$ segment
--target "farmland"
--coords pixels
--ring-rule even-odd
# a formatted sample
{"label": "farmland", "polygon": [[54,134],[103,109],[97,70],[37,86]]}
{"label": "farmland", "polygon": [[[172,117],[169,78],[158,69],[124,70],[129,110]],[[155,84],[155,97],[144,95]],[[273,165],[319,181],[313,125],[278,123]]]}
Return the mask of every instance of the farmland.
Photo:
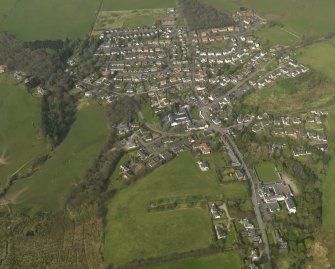
{"label": "farmland", "polygon": [[271,182],[278,181],[279,179],[277,174],[275,171],[275,167],[273,163],[271,162],[263,162],[259,164],[258,164],[255,169],[256,169],[257,175],[260,181],[265,182]]}
{"label": "farmland", "polygon": [[149,206],[153,201],[182,199],[187,200],[197,196],[226,199],[230,200],[248,198],[248,185],[243,183],[232,183],[221,186],[219,185],[214,171],[210,170],[201,174],[195,160],[189,151],[185,151],[172,161],[154,171],[134,184],[118,193],[108,205],[107,223],[105,229],[105,245],[104,254],[106,261],[115,265],[122,264],[133,260],[166,255],[177,252],[181,252],[209,246],[213,239],[213,235],[207,210],[201,206],[181,208],[173,210],[154,211],[148,212]]}
{"label": "farmland", "polygon": [[1,189],[7,185],[7,181],[9,177],[17,172],[21,172],[29,166],[35,158],[39,157],[47,152],[47,146],[40,129],[40,104],[39,100],[32,98],[24,88],[24,87],[15,85],[9,76],[1,75],[0,78],[0,152],[1,156],[0,171],[0,183]]}
{"label": "farmland", "polygon": [[299,0],[295,1],[287,0],[279,1],[257,0],[236,0],[228,1],[206,0],[206,2],[224,10],[236,10],[241,6],[247,7],[254,10],[261,15],[265,16],[269,20],[279,22],[288,31],[299,36],[306,35],[308,36],[323,35],[330,31],[334,30],[334,24],[335,20],[332,14],[335,7],[335,2],[331,0],[322,0],[318,1],[310,0]]}
{"label": "farmland", "polygon": [[[15,6],[11,7],[8,2],[8,0],[2,0],[0,3],[0,16],[2,16],[3,5],[5,8],[6,19],[0,20],[0,30],[5,30],[22,40],[49,39],[63,39],[67,37],[72,38],[84,37],[89,32],[94,21],[95,15],[100,3],[100,0],[92,0],[88,1],[84,0],[69,0],[51,1],[37,0],[15,1],[9,1],[11,2],[15,2]],[[80,7],[80,12],[78,12],[78,7]]]}
{"label": "farmland", "polygon": [[102,8],[102,10],[112,11],[127,10],[148,9],[167,8],[176,6],[176,1],[172,0],[159,0],[161,1],[153,0],[126,0],[128,1],[120,0],[104,0]]}
{"label": "farmland", "polygon": [[15,204],[15,208],[34,212],[40,210],[48,211],[58,209],[62,207],[68,195],[72,185],[79,182],[84,177],[85,173],[97,156],[105,142],[107,137],[107,128],[102,109],[97,105],[89,105],[80,109],[77,114],[77,118],[65,140],[56,149],[51,155],[49,159],[29,178],[19,180],[14,183],[6,197],[10,201]]}
{"label": "farmland", "polygon": [[208,256],[202,257],[194,257],[176,261],[169,262],[162,265],[149,267],[143,269],[167,269],[171,268],[178,269],[190,269],[188,268],[197,269],[205,269],[203,268],[218,269],[226,268],[233,269],[239,269],[241,265],[239,254],[235,252],[231,253],[226,253]]}
{"label": "farmland", "polygon": [[331,39],[331,40],[318,43],[304,48],[297,51],[297,57],[300,62],[309,66],[315,70],[324,74],[328,77],[335,82],[335,71],[334,73],[335,65],[335,39]]}

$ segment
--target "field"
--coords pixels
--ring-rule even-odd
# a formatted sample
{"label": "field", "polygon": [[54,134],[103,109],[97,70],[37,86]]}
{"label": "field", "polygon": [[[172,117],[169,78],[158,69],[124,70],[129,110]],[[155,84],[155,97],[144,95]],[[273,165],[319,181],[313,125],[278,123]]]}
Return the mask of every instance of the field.
{"label": "field", "polygon": [[225,0],[204,0],[208,3],[223,10],[236,10],[242,6],[247,7],[254,10],[261,15],[265,16],[269,20],[280,22],[288,32],[289,31],[299,36],[306,35],[322,35],[334,29],[335,22],[335,18],[332,14],[332,12],[335,8],[335,1],[331,0],[321,0],[317,1],[311,0],[294,0],[296,1],[288,0],[275,1],[263,0],[233,0],[229,1]]}
{"label": "field", "polygon": [[244,183],[233,183],[220,186],[216,178],[215,171],[201,172],[194,158],[189,151],[184,151],[180,156],[154,171],[134,184],[118,193],[108,205],[107,223],[105,229],[104,256],[107,262],[117,265],[135,260],[166,255],[176,252],[181,252],[209,246],[213,239],[213,235],[207,210],[200,207],[189,207],[172,210],[154,211],[148,212],[150,204],[155,201],[178,198],[185,199],[195,196],[221,197],[230,200],[248,198],[248,185]]}
{"label": "field", "polygon": [[333,104],[335,97],[334,92],[335,86],[331,83],[325,83],[319,87],[307,88],[302,85],[298,88],[294,86],[290,85],[290,80],[287,80],[255,91],[245,97],[243,104],[254,108],[258,107],[263,111],[277,113],[281,111],[296,111],[309,109],[328,106]]}
{"label": "field", "polygon": [[332,158],[329,164],[327,174],[323,180],[322,187],[323,191],[322,202],[323,202],[322,207],[323,212],[322,217],[322,224],[325,229],[331,229],[335,230],[335,198],[334,194],[335,190],[335,182],[334,178],[335,172],[335,147],[334,138],[335,138],[333,130],[335,129],[335,111],[334,108],[328,116],[327,125],[328,133],[330,144],[330,151]]}
{"label": "field", "polygon": [[127,27],[144,26],[151,26],[155,25],[157,18],[166,15],[166,9],[139,9],[137,10],[133,10],[111,11],[102,11],[100,12],[94,27],[93,33],[96,34],[108,29]]}
{"label": "field", "polygon": [[97,156],[105,142],[107,137],[107,125],[101,108],[97,104],[92,104],[80,109],[77,114],[77,118],[65,140],[60,144],[52,154],[51,158],[46,161],[32,176],[26,179],[20,179],[12,186],[6,198],[15,204],[15,208],[33,212],[40,210],[46,211],[59,209],[64,203],[68,195],[72,185],[79,182],[84,177],[85,173]]}
{"label": "field", "polygon": [[102,8],[102,10],[117,11],[122,10],[149,9],[166,8],[175,7],[176,5],[176,1],[174,0],[126,0],[128,1],[120,0],[104,0]]}
{"label": "field", "polygon": [[291,45],[300,40],[299,36],[296,36],[291,33],[287,32],[284,28],[276,27],[271,27],[267,25],[266,25],[254,32],[254,34],[262,43],[272,47],[276,45],[280,45],[287,46]]}
{"label": "field", "polygon": [[277,174],[275,171],[275,167],[273,163],[271,162],[262,162],[255,167],[259,180],[263,182],[271,182],[278,181],[279,179]]}
{"label": "field", "polygon": [[9,76],[5,75],[1,75],[0,78],[0,189],[2,190],[7,184],[8,178],[16,172],[20,172],[25,171],[25,168],[30,165],[33,160],[47,152],[47,146],[40,129],[40,104],[39,100],[32,98],[24,88],[25,87],[15,85]]}
{"label": "field", "polygon": [[96,12],[100,4],[100,0],[51,0],[47,1],[43,0],[32,0],[18,1],[10,0],[16,4],[12,9],[7,0],[0,0],[0,16],[2,16],[3,10],[6,10],[6,18],[0,22],[0,30],[5,30],[22,40],[49,39],[63,39],[67,37],[72,38],[84,37],[89,32],[94,21]]}
{"label": "field", "polygon": [[193,269],[223,269],[227,268],[232,269],[237,269],[241,268],[241,263],[240,258],[238,253],[234,252],[230,253],[226,253],[208,256],[200,257],[194,257],[181,260],[177,261],[168,262],[161,265],[143,268],[144,269],[188,269],[192,268]]}
{"label": "field", "polygon": [[300,62],[309,66],[315,70],[324,74],[335,82],[335,39],[331,39],[331,40],[318,43],[312,45],[304,48],[297,51],[297,57]]}

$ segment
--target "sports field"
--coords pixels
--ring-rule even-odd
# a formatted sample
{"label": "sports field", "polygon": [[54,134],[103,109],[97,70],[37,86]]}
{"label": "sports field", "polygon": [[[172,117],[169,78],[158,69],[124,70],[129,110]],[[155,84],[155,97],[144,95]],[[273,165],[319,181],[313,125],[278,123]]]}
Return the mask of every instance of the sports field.
{"label": "sports field", "polygon": [[335,173],[335,145],[334,141],[335,135],[334,136],[335,124],[335,109],[333,109],[329,115],[327,120],[327,124],[326,124],[328,132],[329,140],[332,143],[329,143],[330,147],[330,153],[332,157],[330,161],[326,175],[323,180],[322,187],[323,192],[322,201],[322,226],[326,229],[330,229],[335,230],[335,195],[334,197],[335,189],[335,179],[334,181]]}
{"label": "sports field", "polygon": [[304,48],[297,51],[297,57],[300,62],[309,66],[315,70],[324,74],[335,82],[335,38],[331,39],[331,40],[318,43],[312,45]]}
{"label": "sports field", "polygon": [[0,30],[6,30],[20,39],[24,40],[47,39],[58,39],[83,37],[88,34],[94,21],[96,12],[97,11],[101,0],[47,0],[26,0],[22,1],[12,0],[9,1],[16,4],[12,7],[11,7],[7,0],[0,0],[0,16],[2,16],[3,5],[6,10],[6,17],[1,21],[0,19]]}
{"label": "sports field", "polygon": [[174,0],[122,0],[104,0],[103,3],[102,10],[113,11],[125,10],[146,9],[168,8],[176,7],[176,1]]}
{"label": "sports field", "polygon": [[271,182],[278,181],[279,179],[277,174],[275,171],[275,167],[273,163],[271,162],[262,162],[256,166],[255,169],[257,173],[257,175],[260,181],[265,182]]}
{"label": "sports field", "polygon": [[220,254],[201,257],[195,257],[164,263],[161,265],[142,268],[145,269],[202,269],[241,269],[241,260],[238,252],[230,252],[228,253],[224,253]]}
{"label": "sports field", "polygon": [[19,180],[12,186],[6,198],[14,204],[14,208],[35,212],[40,210],[44,211],[55,210],[62,207],[68,195],[72,185],[82,180],[85,173],[98,155],[107,138],[107,124],[101,107],[95,104],[83,107],[78,111],[76,120],[72,126],[70,131],[65,139],[56,149],[52,154],[51,158],[46,161],[42,167],[33,174],[30,178]]}
{"label": "sports field", "polygon": [[148,212],[148,207],[151,201],[155,200],[188,197],[198,195],[213,197],[221,197],[230,200],[248,198],[248,185],[240,182],[220,186],[216,178],[215,171],[210,170],[205,173],[201,173],[195,159],[189,151],[183,151],[177,158],[158,168],[148,175],[132,185],[118,193],[111,201],[108,206],[107,220],[105,230],[104,255],[107,262],[117,265],[137,259],[167,255],[176,252],[181,252],[209,246],[213,238],[208,211],[200,207],[185,208],[181,209]]}
{"label": "sports field", "polygon": [[7,185],[9,177],[13,175],[17,172],[25,172],[33,160],[47,152],[47,146],[40,128],[40,101],[31,97],[23,86],[17,86],[13,80],[8,75],[0,75],[0,191]]}

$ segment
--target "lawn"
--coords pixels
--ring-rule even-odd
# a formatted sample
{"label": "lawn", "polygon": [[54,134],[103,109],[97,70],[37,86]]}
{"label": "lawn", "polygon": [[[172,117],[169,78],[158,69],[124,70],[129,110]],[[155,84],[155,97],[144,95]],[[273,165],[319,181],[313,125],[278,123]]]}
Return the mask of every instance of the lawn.
{"label": "lawn", "polygon": [[102,108],[96,104],[91,104],[80,109],[77,114],[77,118],[66,138],[56,149],[42,167],[33,174],[30,178],[18,180],[11,188],[6,198],[15,203],[15,208],[24,210],[25,211],[36,212],[40,210],[46,211],[59,209],[63,206],[68,195],[72,185],[80,182],[91,165],[98,155],[107,138],[107,127]]}
{"label": "lawn", "polygon": [[265,16],[267,19],[277,21],[281,23],[287,31],[289,31],[301,37],[303,35],[322,35],[334,29],[335,22],[335,18],[333,15],[333,11],[335,8],[335,1],[331,0],[321,0],[317,1],[313,0],[280,0],[275,1],[263,0],[206,0],[204,1],[218,8],[229,11],[232,10],[236,10],[241,6],[247,7],[254,10],[261,15]]}
{"label": "lawn", "polygon": [[104,0],[102,8],[102,10],[111,11],[125,10],[146,9],[150,9],[165,8],[176,7],[176,1],[174,0],[126,0],[128,1],[120,0]]}
{"label": "lawn", "polygon": [[331,40],[318,43],[312,45],[304,48],[297,51],[297,57],[300,62],[309,66],[315,70],[324,74],[335,82],[335,38],[331,39]]}
{"label": "lawn", "polygon": [[267,25],[266,25],[254,32],[254,34],[262,43],[267,45],[271,47],[278,45],[288,46],[294,44],[295,42],[299,42],[300,38],[287,32],[284,28],[276,27],[271,27]]}
{"label": "lawn", "polygon": [[13,7],[15,6],[16,2],[15,0],[0,0],[0,26],[2,22],[5,18],[6,18]]}
{"label": "lawn", "polygon": [[2,166],[0,163],[0,190],[7,185],[9,176],[17,172],[22,172],[31,164],[34,159],[47,153],[47,145],[40,128],[40,101],[30,96],[23,86],[17,86],[8,75],[1,75],[0,78],[0,155]]}
{"label": "lawn", "polygon": [[[7,16],[0,24],[0,30],[5,30],[16,36],[21,40],[50,39],[63,39],[67,37],[72,38],[84,37],[90,30],[95,18],[96,11],[97,11],[101,0],[47,0],[25,0],[23,1],[16,1],[15,7],[6,12]],[[0,11],[3,10],[2,6],[8,7],[7,0],[0,0]]]}
{"label": "lawn", "polygon": [[255,169],[257,173],[257,175],[260,181],[267,182],[271,182],[278,181],[279,179],[277,173],[276,173],[274,164],[271,162],[262,162],[256,166]]}
{"label": "lawn", "polygon": [[335,125],[335,109],[333,109],[329,115],[328,119],[326,124],[328,132],[330,150],[329,152],[332,157],[328,166],[328,169],[325,178],[323,179],[322,188],[323,192],[322,201],[322,224],[325,229],[335,229],[335,198],[334,194],[335,190],[335,149],[335,145],[334,141],[335,137],[334,133]]}
{"label": "lawn", "polygon": [[106,261],[114,265],[119,265],[133,260],[166,255],[176,252],[181,252],[209,246],[213,239],[213,235],[207,210],[199,207],[172,210],[158,211],[148,213],[148,204],[154,200],[193,196],[197,195],[213,197],[220,197],[228,199],[246,199],[249,194],[247,184],[242,183],[219,185],[214,170],[201,173],[195,159],[189,151],[183,151],[177,158],[158,168],[148,175],[132,185],[118,193],[108,204],[108,211],[106,220],[104,256]]}
{"label": "lawn", "polygon": [[189,268],[196,269],[241,269],[241,261],[239,253],[235,252],[231,252],[229,253],[225,253],[214,255],[199,257],[193,257],[180,260],[163,263],[162,265],[146,267],[142,269],[191,269]]}

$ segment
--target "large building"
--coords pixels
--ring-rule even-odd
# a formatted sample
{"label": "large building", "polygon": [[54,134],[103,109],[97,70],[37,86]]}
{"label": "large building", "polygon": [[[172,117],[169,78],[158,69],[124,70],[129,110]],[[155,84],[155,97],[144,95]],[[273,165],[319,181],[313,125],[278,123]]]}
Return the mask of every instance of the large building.
{"label": "large building", "polygon": [[290,214],[291,213],[296,213],[296,207],[295,203],[293,199],[293,194],[290,188],[290,186],[284,183],[278,182],[274,182],[276,183],[269,183],[263,184],[261,188],[259,190],[259,195],[262,199],[268,206],[271,213],[279,210],[280,208],[278,202],[283,201],[285,201],[286,206]]}

